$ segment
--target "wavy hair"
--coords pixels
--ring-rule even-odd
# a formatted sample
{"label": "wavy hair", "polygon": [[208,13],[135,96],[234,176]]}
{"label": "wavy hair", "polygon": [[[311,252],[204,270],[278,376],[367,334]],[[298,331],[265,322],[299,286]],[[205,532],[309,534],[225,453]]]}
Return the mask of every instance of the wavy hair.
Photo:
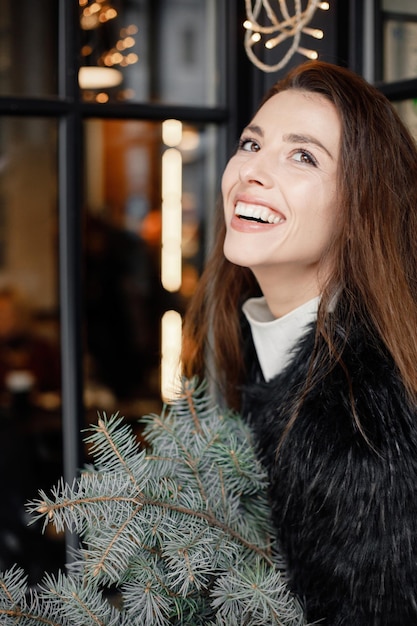
{"label": "wavy hair", "polygon": [[[412,398],[417,397],[417,150],[413,138],[386,97],[362,78],[349,70],[329,63],[314,61],[298,66],[271,88],[260,105],[279,92],[294,89],[320,94],[333,103],[339,113],[342,129],[337,185],[341,217],[340,229],[326,254],[332,257],[332,272],[324,286],[318,315],[316,341],[317,354],[312,367],[310,382],[340,359],[342,350],[337,338],[336,328],[341,326],[348,338],[352,320],[364,326],[391,354],[407,391]],[[246,298],[259,294],[259,286],[250,270],[230,263],[222,254],[225,231],[223,213],[219,205],[216,241],[202,277],[188,309],[184,325],[183,370],[185,375],[214,378],[230,406],[239,408],[239,389],[246,376],[241,331],[241,305]],[[341,305],[329,316],[329,305],[336,296]],[[325,350],[318,351],[319,338],[324,339]]]}

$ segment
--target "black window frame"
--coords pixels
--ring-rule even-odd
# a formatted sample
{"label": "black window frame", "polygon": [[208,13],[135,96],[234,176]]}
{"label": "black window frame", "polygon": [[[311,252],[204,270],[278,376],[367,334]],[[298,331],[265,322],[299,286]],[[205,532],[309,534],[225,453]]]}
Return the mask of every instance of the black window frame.
{"label": "black window frame", "polygon": [[[383,39],[384,17],[390,17],[394,19],[404,18],[404,14],[387,12],[382,9],[382,0],[373,0],[374,41],[372,42],[375,51],[374,68],[374,74],[375,84],[379,90],[387,96],[393,102],[405,100],[417,97],[417,77],[413,78],[387,82],[383,80],[384,37]],[[369,41],[367,45],[371,45]]]}
{"label": "black window frame", "polygon": [[[83,309],[82,223],[83,185],[83,124],[88,118],[162,121],[169,118],[175,118],[184,122],[214,124],[219,128],[221,137],[218,153],[219,171],[231,150],[239,121],[237,110],[236,84],[238,79],[236,68],[247,64],[240,49],[238,39],[241,28],[239,0],[228,0],[224,5],[224,22],[217,36],[225,38],[226,66],[222,69],[226,74],[224,81],[227,89],[224,106],[187,106],[153,103],[113,103],[99,104],[83,102],[80,96],[78,81],[80,54],[79,8],[77,0],[58,0],[58,97],[0,96],[0,115],[11,117],[47,117],[56,119],[58,123],[58,168],[59,266],[59,304],[62,380],[62,437],[63,473],[65,481],[71,483],[84,463],[81,431],[84,426],[83,379],[83,350],[82,331]],[[71,551],[76,539],[66,535],[67,556],[71,559]]]}

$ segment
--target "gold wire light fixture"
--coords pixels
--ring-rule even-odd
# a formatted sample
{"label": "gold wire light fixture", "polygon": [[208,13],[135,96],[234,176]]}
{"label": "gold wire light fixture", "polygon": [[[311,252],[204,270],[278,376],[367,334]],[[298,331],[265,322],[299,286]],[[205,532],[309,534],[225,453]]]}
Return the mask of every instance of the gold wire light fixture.
{"label": "gold wire light fixture", "polygon": [[[329,3],[318,0],[294,0],[294,15],[290,15],[286,0],[276,0],[277,7],[273,9],[271,0],[245,0],[246,12],[246,19],[244,23],[245,32],[245,49],[248,56],[255,66],[266,72],[275,72],[284,67],[295,53],[299,53],[311,59],[316,59],[318,55],[317,51],[300,46],[301,34],[306,34],[318,39],[322,39],[324,35],[322,30],[308,27],[311,20],[317,8],[324,10],[329,10]],[[271,50],[285,41],[292,38],[292,42],[289,48],[277,63],[269,64],[261,60],[254,52],[254,45],[263,42],[266,49]],[[267,24],[262,24],[258,21],[261,15]]]}

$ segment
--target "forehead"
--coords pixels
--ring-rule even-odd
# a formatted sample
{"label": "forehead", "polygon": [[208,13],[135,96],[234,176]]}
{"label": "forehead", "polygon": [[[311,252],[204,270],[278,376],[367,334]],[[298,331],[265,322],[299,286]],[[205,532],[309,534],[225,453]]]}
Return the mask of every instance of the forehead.
{"label": "forehead", "polygon": [[339,114],[334,104],[323,95],[298,89],[290,89],[276,94],[267,100],[260,108],[252,120],[267,130],[269,128],[278,131],[299,133],[300,131],[315,134],[321,138],[339,145],[341,134],[341,123]]}

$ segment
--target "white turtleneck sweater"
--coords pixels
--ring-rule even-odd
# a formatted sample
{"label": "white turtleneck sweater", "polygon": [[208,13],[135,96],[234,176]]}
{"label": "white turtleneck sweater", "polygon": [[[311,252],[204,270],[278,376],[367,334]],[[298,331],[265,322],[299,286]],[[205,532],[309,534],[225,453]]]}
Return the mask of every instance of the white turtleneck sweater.
{"label": "white turtleneck sweater", "polygon": [[306,331],[309,324],[316,320],[320,297],[314,298],[280,318],[275,318],[269,310],[265,297],[248,299],[243,305],[242,309],[250,325],[254,343],[261,368],[266,381],[270,380],[284,369],[291,359],[291,352]]}

